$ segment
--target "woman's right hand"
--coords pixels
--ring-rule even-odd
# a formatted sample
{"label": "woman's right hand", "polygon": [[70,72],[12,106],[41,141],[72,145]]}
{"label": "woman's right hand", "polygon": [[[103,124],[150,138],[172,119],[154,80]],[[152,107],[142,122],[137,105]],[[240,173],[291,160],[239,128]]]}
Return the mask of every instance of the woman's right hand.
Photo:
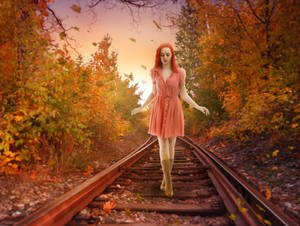
{"label": "woman's right hand", "polygon": [[140,112],[142,109],[142,107],[136,107],[138,108],[134,108],[131,112],[131,115],[133,115]]}

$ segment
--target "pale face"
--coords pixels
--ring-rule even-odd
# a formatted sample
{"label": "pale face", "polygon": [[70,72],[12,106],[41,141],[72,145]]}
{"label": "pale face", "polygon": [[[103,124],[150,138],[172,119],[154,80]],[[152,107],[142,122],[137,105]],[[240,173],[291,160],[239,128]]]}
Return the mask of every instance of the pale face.
{"label": "pale face", "polygon": [[165,47],[161,49],[160,56],[161,61],[163,65],[167,65],[170,64],[172,56],[172,54],[170,48],[166,47]]}

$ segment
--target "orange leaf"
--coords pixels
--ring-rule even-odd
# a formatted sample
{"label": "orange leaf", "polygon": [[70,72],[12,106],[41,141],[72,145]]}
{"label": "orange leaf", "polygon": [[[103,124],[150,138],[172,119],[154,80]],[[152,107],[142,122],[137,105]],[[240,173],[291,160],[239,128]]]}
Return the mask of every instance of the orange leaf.
{"label": "orange leaf", "polygon": [[129,40],[133,41],[131,42],[136,42],[136,39],[132,38],[129,38]]}
{"label": "orange leaf", "polygon": [[265,194],[268,201],[271,197],[271,192],[269,188],[267,188],[265,192]]}
{"label": "orange leaf", "polygon": [[112,210],[112,209],[116,207],[116,202],[112,201],[108,201],[104,203],[103,208],[106,212],[110,213]]}
{"label": "orange leaf", "polygon": [[81,7],[79,7],[79,6],[74,4],[74,6],[73,4],[70,8],[74,11],[78,13],[82,12],[81,11]]}
{"label": "orange leaf", "polygon": [[37,177],[35,173],[34,172],[30,174],[30,178],[32,179],[36,179]]}

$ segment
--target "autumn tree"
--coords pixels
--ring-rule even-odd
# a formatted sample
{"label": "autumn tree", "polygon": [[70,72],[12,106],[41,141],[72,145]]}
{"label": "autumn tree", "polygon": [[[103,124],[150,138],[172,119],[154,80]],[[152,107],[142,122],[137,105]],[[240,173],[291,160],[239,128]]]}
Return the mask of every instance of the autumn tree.
{"label": "autumn tree", "polygon": [[207,85],[212,85],[214,81],[203,81],[203,75],[205,72],[202,68],[202,62],[198,56],[202,51],[202,47],[199,43],[199,39],[203,38],[203,31],[198,28],[199,22],[196,16],[196,12],[191,3],[187,1],[186,5],[182,6],[180,14],[178,18],[178,26],[179,30],[176,34],[176,55],[179,65],[185,69],[187,74],[186,81],[186,87],[189,93],[196,102],[210,109],[212,116],[208,118],[197,111],[184,104],[186,117],[186,131],[189,133],[197,133],[209,127],[213,120],[219,120],[219,115],[222,114],[221,104],[216,92]]}
{"label": "autumn tree", "polygon": [[214,79],[215,83],[211,88],[216,90],[223,104],[224,109],[228,115],[232,126],[220,132],[226,133],[232,137],[247,138],[249,134],[288,133],[296,134],[299,129],[299,117],[297,100],[299,96],[299,59],[298,53],[299,39],[297,35],[297,12],[300,6],[294,1],[272,1],[268,0],[248,1],[208,1],[191,1],[195,9],[199,24],[196,28],[205,34],[203,38],[199,40],[199,44],[203,47],[203,51],[197,56],[203,63],[202,70],[207,71],[205,77],[208,81]]}
{"label": "autumn tree", "polygon": [[0,2],[0,77],[0,161],[0,173],[17,173],[23,169],[29,169],[40,161],[55,168],[66,165],[82,167],[81,155],[90,151],[92,143],[110,141],[125,133],[130,125],[120,112],[116,112],[114,104],[117,86],[116,81],[118,77],[116,53],[110,51],[111,40],[107,36],[101,41],[95,44],[99,48],[92,56],[92,60],[85,65],[80,57],[76,60],[72,59],[66,45],[61,49],[53,48],[49,33],[44,27],[45,17],[49,16],[47,9],[49,1],[14,1],[6,0]]}

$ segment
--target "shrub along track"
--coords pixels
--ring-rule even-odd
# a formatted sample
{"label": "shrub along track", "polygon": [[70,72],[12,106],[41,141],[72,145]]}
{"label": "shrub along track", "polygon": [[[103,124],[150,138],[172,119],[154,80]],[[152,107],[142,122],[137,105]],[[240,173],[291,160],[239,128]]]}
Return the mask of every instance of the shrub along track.
{"label": "shrub along track", "polygon": [[[172,174],[174,196],[169,198],[159,189],[162,177],[159,156],[158,143],[156,138],[150,137],[143,145],[113,165],[57,199],[15,224],[16,225],[72,225],[129,223],[134,224],[148,223],[152,224],[159,223],[178,224],[185,223],[207,225],[263,225],[267,224],[278,225],[298,225],[293,220],[289,218],[271,203],[211,154],[204,150],[187,137],[177,138],[174,164]],[[105,205],[106,212],[102,209]]]}

